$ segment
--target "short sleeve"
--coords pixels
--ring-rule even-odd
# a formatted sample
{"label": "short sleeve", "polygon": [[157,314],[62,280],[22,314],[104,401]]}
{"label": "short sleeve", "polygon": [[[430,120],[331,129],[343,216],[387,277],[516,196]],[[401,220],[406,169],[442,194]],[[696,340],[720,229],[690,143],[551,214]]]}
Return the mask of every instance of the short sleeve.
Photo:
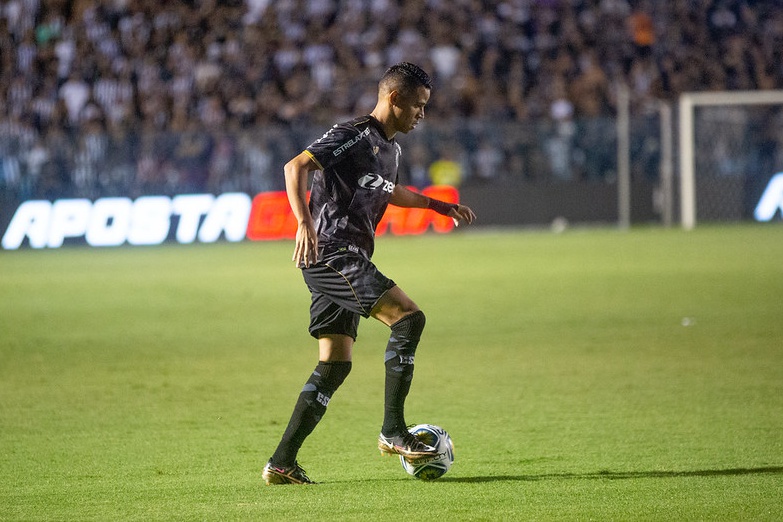
{"label": "short sleeve", "polygon": [[320,138],[307,147],[305,151],[318,165],[321,170],[329,168],[339,162],[345,155],[360,133],[355,127],[339,124],[334,126]]}

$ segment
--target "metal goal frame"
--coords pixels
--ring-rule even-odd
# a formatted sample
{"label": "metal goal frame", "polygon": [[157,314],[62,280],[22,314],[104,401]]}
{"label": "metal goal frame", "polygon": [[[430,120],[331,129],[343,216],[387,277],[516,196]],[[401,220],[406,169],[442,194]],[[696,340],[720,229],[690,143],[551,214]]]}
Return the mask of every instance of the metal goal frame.
{"label": "metal goal frame", "polygon": [[681,94],[679,101],[679,138],[680,198],[681,227],[688,231],[696,227],[696,205],[695,156],[695,137],[694,112],[696,107],[738,105],[772,105],[783,104],[783,90],[764,90],[757,91],[690,92]]}

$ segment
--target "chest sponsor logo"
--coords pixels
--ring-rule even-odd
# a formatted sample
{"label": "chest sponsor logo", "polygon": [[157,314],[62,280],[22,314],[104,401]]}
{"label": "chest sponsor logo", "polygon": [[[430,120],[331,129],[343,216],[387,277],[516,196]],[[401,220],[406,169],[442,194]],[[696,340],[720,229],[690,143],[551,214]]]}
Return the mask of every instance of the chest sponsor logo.
{"label": "chest sponsor logo", "polygon": [[379,174],[369,173],[358,179],[358,185],[363,188],[373,190],[380,188],[386,192],[391,193],[393,192],[395,184],[382,178]]}

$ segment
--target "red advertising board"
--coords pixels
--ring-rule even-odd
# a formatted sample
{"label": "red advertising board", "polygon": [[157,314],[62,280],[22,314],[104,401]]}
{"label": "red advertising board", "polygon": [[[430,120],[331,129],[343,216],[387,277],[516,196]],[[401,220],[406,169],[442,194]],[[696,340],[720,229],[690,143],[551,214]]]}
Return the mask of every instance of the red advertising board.
{"label": "red advertising board", "polygon": [[[143,196],[134,200],[124,197],[101,198],[94,201],[86,199],[34,200],[26,201],[18,206],[2,236],[2,247],[7,250],[17,249],[26,244],[33,248],[58,248],[68,241],[86,242],[90,246],[155,245],[171,239],[181,243],[211,243],[222,237],[231,242],[246,240],[258,241],[294,238],[297,225],[284,191],[261,193],[252,198],[245,193],[226,193],[216,196],[209,194],[186,194],[174,196]],[[378,235],[389,233],[396,235],[422,234],[429,229],[439,233],[449,232],[455,226],[451,219],[426,209],[412,209],[390,206],[376,230]],[[423,190],[424,194],[448,202],[457,202],[460,196],[454,187],[434,186]]]}

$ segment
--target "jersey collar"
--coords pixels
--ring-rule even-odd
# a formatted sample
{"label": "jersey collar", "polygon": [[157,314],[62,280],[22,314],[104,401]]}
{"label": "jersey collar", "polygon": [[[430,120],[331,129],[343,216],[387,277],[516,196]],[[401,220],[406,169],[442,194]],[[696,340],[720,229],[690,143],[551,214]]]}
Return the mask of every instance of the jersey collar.
{"label": "jersey collar", "polygon": [[368,114],[367,117],[370,122],[379,132],[380,136],[384,138],[387,142],[391,143],[395,141],[395,137],[387,138],[382,123],[373,116]]}

